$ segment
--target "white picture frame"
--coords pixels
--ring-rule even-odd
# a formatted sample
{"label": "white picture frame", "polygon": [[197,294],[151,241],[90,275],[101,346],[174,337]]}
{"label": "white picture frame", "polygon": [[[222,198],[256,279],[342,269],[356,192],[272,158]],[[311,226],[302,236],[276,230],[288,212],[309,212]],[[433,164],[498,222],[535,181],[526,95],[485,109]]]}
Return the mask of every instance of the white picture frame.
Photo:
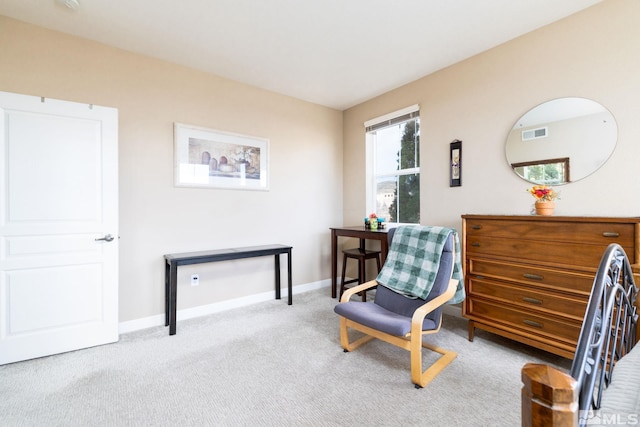
{"label": "white picture frame", "polygon": [[258,190],[269,191],[268,167],[269,157],[269,139],[238,134],[179,123],[174,123],[175,163],[174,167],[175,185],[181,187],[193,187],[227,189]]}

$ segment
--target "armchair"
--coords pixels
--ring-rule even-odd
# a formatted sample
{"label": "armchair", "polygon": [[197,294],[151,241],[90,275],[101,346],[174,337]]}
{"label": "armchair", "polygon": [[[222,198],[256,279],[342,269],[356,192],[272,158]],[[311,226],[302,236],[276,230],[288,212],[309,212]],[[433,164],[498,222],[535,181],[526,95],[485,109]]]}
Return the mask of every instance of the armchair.
{"label": "armchair", "polygon": [[[439,332],[442,321],[442,306],[447,303],[456,303],[464,299],[460,258],[456,253],[457,237],[455,230],[438,227],[402,226],[390,232],[391,243],[388,256],[382,270],[376,279],[347,290],[333,310],[340,316],[340,333],[341,345],[345,352],[350,352],[375,338],[410,351],[411,378],[416,388],[422,388],[435,378],[444,368],[456,358],[457,353],[424,342],[422,337]],[[422,368],[422,347],[442,354],[440,358],[423,372]],[[378,285],[374,302],[350,301],[351,296]],[[349,328],[366,334],[350,343]],[[421,288],[416,291],[413,286],[418,282],[423,282]],[[411,292],[424,294],[416,297]],[[434,251],[428,249],[436,247]]]}

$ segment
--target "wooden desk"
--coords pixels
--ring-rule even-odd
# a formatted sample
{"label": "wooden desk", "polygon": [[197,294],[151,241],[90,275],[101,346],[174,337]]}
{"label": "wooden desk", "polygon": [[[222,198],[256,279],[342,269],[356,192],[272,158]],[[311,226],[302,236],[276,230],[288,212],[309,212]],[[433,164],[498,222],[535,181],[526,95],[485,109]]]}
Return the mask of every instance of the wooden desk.
{"label": "wooden desk", "polygon": [[337,256],[338,236],[351,237],[360,239],[360,248],[365,249],[365,240],[379,240],[381,247],[381,263],[384,264],[388,251],[388,238],[387,233],[388,229],[379,229],[375,230],[367,229],[363,226],[336,227],[330,228],[331,232],[331,277],[332,281],[331,290],[331,298],[337,298]]}
{"label": "wooden desk", "polygon": [[177,273],[178,266],[222,261],[274,255],[275,259],[275,299],[281,299],[280,282],[280,254],[288,254],[288,305],[292,305],[292,261],[291,257],[292,247],[277,244],[271,245],[213,250],[209,251],[169,254],[163,255],[166,261],[165,268],[165,326],[169,326],[169,335],[176,335]]}

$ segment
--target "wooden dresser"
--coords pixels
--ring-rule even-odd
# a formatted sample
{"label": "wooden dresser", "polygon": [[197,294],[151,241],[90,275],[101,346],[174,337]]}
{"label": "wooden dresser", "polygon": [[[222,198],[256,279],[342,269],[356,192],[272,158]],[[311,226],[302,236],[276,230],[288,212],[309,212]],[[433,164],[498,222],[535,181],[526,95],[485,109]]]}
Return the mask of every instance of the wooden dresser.
{"label": "wooden dresser", "polygon": [[609,243],[618,243],[623,247],[632,264],[640,263],[640,218],[468,215],[462,215],[462,228],[466,299],[463,305],[463,316],[469,319],[469,341],[473,340],[475,327],[572,359],[576,345],[594,277],[602,255]]}

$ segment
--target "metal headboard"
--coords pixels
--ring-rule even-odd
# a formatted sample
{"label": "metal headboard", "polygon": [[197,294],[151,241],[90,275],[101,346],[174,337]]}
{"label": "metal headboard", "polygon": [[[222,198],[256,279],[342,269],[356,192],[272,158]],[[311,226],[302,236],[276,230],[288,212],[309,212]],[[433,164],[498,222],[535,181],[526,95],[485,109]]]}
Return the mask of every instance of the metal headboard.
{"label": "metal headboard", "polygon": [[610,244],[603,255],[594,282],[577,346],[570,374],[577,382],[579,390],[579,426],[585,426],[593,410],[599,410],[603,392],[609,385],[615,363],[632,349],[636,342],[636,332],[638,317],[635,301],[639,290],[635,285],[630,263],[622,247],[617,244]]}

